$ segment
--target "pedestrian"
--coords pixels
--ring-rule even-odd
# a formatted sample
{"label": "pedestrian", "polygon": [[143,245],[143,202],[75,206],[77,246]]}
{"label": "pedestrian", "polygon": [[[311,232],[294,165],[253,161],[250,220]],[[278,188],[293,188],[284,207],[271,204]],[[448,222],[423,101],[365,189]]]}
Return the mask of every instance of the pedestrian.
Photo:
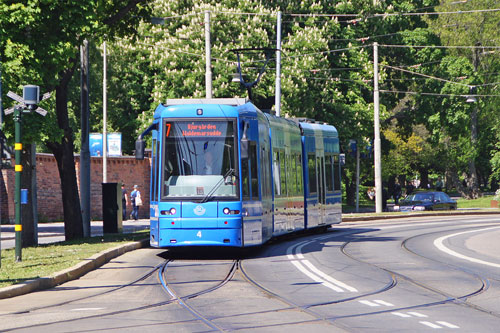
{"label": "pedestrian", "polygon": [[443,183],[441,177],[438,177],[438,179],[435,184],[436,190],[437,191],[442,191]]}
{"label": "pedestrian", "polygon": [[142,200],[140,192],[138,189],[138,185],[134,185],[134,189],[131,193],[130,198],[131,196],[131,199],[133,210],[130,217],[131,219],[138,220],[138,212],[139,206],[143,205],[142,204]]}
{"label": "pedestrian", "polygon": [[382,186],[382,211],[384,212],[388,211],[387,207],[388,193],[387,188],[386,190],[385,186]]}
{"label": "pedestrian", "polygon": [[127,191],[125,188],[125,184],[123,183],[121,184],[122,194],[122,220],[126,222],[127,218],[126,208],[128,204],[128,198]]}
{"label": "pedestrian", "polygon": [[396,180],[394,186],[393,194],[394,202],[397,206],[400,198],[402,193],[401,185],[400,185],[398,180]]}
{"label": "pedestrian", "polygon": [[204,154],[205,165],[204,168],[204,174],[207,175],[212,175],[214,171],[213,164],[214,161],[213,158],[212,152],[208,151],[207,150]]}
{"label": "pedestrian", "polygon": [[411,181],[407,181],[406,186],[406,196],[410,195],[413,191],[415,188],[412,183]]}

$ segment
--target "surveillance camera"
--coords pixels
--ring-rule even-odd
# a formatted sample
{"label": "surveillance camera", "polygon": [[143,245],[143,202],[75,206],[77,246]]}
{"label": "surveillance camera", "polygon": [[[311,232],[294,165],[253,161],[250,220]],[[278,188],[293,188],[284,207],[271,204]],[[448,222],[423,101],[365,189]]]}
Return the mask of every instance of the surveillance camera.
{"label": "surveillance camera", "polygon": [[29,108],[33,108],[34,107],[40,102],[39,97],[39,86],[31,85],[25,85],[23,88],[23,98],[24,102]]}

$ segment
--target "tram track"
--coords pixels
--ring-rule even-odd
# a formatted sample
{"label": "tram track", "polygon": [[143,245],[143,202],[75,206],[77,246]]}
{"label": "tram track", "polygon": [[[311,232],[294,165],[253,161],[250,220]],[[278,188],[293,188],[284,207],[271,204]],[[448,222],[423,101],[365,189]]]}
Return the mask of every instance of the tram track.
{"label": "tram track", "polygon": [[224,331],[224,329],[192,306],[188,304],[188,300],[208,293],[216,290],[227,284],[233,277],[238,268],[239,260],[233,260],[230,268],[226,276],[220,281],[214,285],[199,291],[186,295],[182,295],[169,285],[167,277],[167,271],[168,265],[175,261],[170,259],[165,263],[163,264],[158,273],[159,278],[163,289],[166,293],[172,297],[171,301],[177,303],[188,311],[198,319],[212,329],[219,331]]}
{"label": "tram track", "polygon": [[33,311],[49,309],[62,306],[81,301],[87,300],[104,295],[115,292],[124,288],[132,286],[140,282],[145,280],[152,275],[161,268],[164,263],[162,263],[155,266],[147,272],[132,281],[118,286],[112,287],[112,289],[97,293],[92,295],[81,297],[76,298],[62,302],[57,303],[44,306],[36,307],[21,311],[17,311],[0,314],[0,318],[6,316],[33,312]]}
{"label": "tram track", "polygon": [[[409,249],[407,245],[408,242],[419,237],[429,236],[435,234],[434,232],[424,234],[407,238],[401,244],[402,249],[413,255],[439,264],[461,272],[472,276],[480,282],[481,287],[468,294],[456,297],[452,300],[457,304],[466,306],[493,316],[500,318],[500,313],[485,309],[469,301],[469,299],[477,296],[488,291],[491,286],[490,280],[498,281],[498,279],[493,279],[480,274],[478,274],[469,269],[456,265],[434,259],[423,255]],[[435,290],[439,293],[446,297],[453,297],[453,296],[439,290]],[[477,228],[481,228],[484,226],[477,226],[479,227],[464,228],[461,230],[469,230]]]}
{"label": "tram track", "polygon": [[[488,290],[490,286],[489,279],[481,276],[464,268],[458,267],[455,265],[438,261],[434,259],[423,256],[407,248],[407,242],[418,237],[427,236],[438,232],[432,232],[405,238],[407,239],[402,240],[400,245],[402,249],[411,254],[423,259],[458,270],[465,274],[472,276],[475,280],[479,281],[479,287],[469,293],[461,295],[454,295],[435,287],[417,280],[406,275],[366,261],[355,257],[349,253],[346,248],[353,242],[349,241],[342,244],[340,248],[342,253],[348,257],[356,261],[369,266],[374,267],[394,276],[396,280],[399,279],[407,281],[409,283],[438,295],[439,295],[445,299],[433,302],[418,304],[407,307],[400,308],[397,310],[408,310],[431,306],[450,303],[456,304],[480,311],[489,315],[500,318],[500,313],[485,309],[467,301],[470,298],[481,294]],[[346,316],[349,317],[355,317],[360,315]],[[389,311],[394,311],[394,308]]]}

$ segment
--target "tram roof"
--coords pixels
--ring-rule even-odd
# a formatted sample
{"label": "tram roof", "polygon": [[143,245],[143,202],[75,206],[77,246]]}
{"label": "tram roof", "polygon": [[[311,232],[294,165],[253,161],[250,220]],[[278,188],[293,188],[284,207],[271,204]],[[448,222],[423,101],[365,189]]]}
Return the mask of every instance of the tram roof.
{"label": "tram roof", "polygon": [[328,124],[313,123],[303,122],[299,122],[300,125],[303,131],[304,135],[314,135],[314,133],[319,131],[322,132],[324,137],[332,137],[336,138],[338,137],[338,133],[337,129],[333,126]]}
{"label": "tram roof", "polygon": [[167,106],[165,107],[177,105],[198,104],[216,104],[223,105],[238,106],[243,105],[249,101],[244,98],[209,98],[211,99],[203,98],[196,99],[192,99],[167,99],[167,102],[162,105]]}

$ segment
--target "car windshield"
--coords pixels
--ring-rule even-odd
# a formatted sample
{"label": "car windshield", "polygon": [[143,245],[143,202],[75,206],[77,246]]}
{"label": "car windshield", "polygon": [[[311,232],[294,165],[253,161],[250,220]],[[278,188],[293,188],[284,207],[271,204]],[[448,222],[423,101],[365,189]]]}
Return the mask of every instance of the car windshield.
{"label": "car windshield", "polygon": [[416,193],[408,196],[405,201],[409,201],[414,202],[414,201],[425,202],[433,202],[434,198],[434,195],[430,193]]}
{"label": "car windshield", "polygon": [[187,121],[183,120],[169,121],[164,122],[164,150],[162,199],[166,200],[173,199],[204,199],[210,192],[210,198],[223,197],[230,199],[236,199],[238,192],[236,178],[235,140],[234,121],[220,120]]}

